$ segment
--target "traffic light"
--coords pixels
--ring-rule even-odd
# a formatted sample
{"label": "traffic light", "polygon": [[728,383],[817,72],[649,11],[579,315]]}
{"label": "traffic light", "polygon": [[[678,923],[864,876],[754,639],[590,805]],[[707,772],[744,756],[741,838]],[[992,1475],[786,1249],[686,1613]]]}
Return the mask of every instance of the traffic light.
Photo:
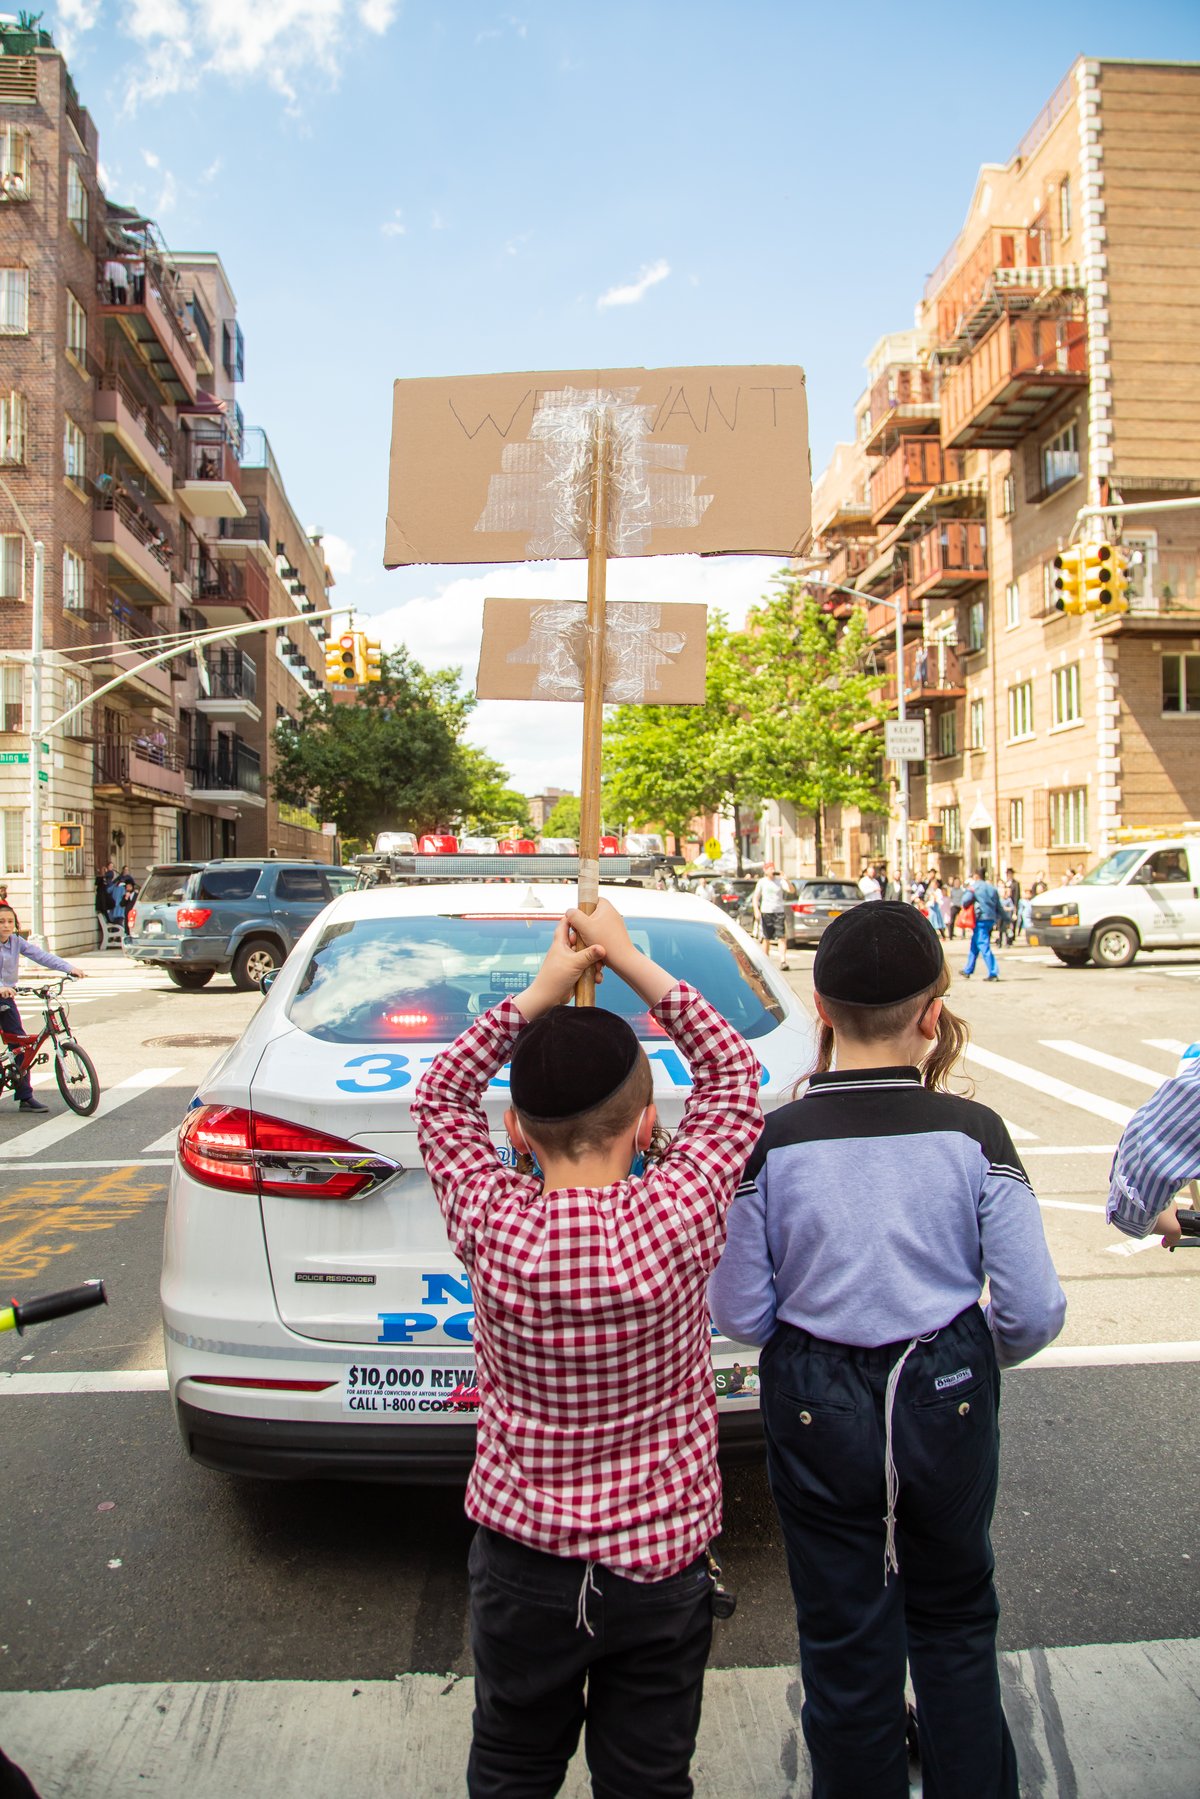
{"label": "traffic light", "polygon": [[51,823],[50,828],[51,850],[64,851],[81,849],[83,840],[82,825],[76,824]]}
{"label": "traffic light", "polygon": [[328,643],[325,648],[325,676],[327,684],[341,684],[345,682],[346,678],[340,645],[336,643]]}
{"label": "traffic light", "polygon": [[1080,615],[1085,609],[1085,545],[1072,545],[1059,552],[1054,559],[1055,576],[1054,580],[1055,604],[1058,610]]}
{"label": "traffic light", "polygon": [[337,645],[337,655],[341,668],[341,681],[349,683],[357,683],[360,678],[359,647],[360,633],[346,632],[339,637]]}
{"label": "traffic light", "polygon": [[1085,605],[1089,611],[1128,611],[1127,595],[1130,584],[1128,577],[1129,555],[1124,550],[1105,543],[1084,545],[1085,555]]}
{"label": "traffic light", "polygon": [[380,642],[363,638],[363,668],[362,681],[367,682],[379,682],[382,677],[382,650]]}

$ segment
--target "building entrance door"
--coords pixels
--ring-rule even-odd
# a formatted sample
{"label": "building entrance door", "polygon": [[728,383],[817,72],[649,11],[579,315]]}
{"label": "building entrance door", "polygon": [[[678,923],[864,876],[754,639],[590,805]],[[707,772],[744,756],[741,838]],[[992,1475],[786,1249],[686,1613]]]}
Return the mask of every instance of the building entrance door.
{"label": "building entrance door", "polygon": [[968,872],[973,873],[976,868],[982,867],[990,879],[994,879],[994,870],[992,864],[992,832],[990,827],[971,829],[970,835],[971,847]]}

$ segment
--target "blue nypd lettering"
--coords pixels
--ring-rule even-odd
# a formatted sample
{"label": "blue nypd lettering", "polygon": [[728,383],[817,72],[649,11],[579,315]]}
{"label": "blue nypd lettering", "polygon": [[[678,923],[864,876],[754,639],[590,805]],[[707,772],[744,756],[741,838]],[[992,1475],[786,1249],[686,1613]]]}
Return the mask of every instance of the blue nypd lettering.
{"label": "blue nypd lettering", "polygon": [[376,1340],[384,1344],[413,1344],[429,1341],[436,1331],[455,1342],[470,1344],[473,1340],[474,1315],[470,1279],[464,1271],[422,1273],[423,1291],[419,1303],[422,1309],[404,1312],[382,1312],[377,1314],[382,1328]]}

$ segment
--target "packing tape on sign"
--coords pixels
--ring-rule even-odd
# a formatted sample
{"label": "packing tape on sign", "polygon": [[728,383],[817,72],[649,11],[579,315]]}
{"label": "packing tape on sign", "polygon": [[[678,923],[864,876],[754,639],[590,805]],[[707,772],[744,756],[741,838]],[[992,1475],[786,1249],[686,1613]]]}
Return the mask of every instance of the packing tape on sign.
{"label": "packing tape on sign", "polygon": [[[603,699],[606,704],[650,702],[661,688],[660,671],[681,654],[687,640],[683,632],[662,629],[662,606],[653,603],[610,603],[606,609]],[[528,641],[507,653],[508,663],[534,665],[536,673],[532,699],[575,701],[583,699],[587,626],[586,603],[549,601],[532,608]]]}

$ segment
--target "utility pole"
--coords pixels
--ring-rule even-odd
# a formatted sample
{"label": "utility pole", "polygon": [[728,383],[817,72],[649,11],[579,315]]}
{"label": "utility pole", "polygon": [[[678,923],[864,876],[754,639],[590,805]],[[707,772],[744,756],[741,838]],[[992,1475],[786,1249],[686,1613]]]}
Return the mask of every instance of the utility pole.
{"label": "utility pole", "polygon": [[31,644],[30,723],[30,860],[31,894],[30,941],[37,946],[45,945],[43,888],[41,811],[41,750],[44,607],[44,545],[40,539],[34,542],[33,594]]}

